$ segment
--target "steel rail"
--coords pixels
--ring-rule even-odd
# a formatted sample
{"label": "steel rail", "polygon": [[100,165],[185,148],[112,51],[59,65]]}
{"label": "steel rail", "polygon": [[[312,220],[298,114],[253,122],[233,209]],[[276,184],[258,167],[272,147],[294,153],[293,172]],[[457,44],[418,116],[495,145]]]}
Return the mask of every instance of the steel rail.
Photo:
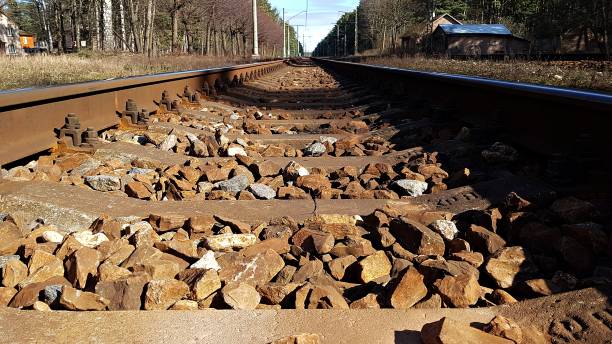
{"label": "steel rail", "polygon": [[498,80],[460,75],[420,71],[316,58],[315,62],[338,73],[367,82],[367,86],[381,93],[390,94],[418,104],[426,103],[436,111],[460,118],[473,125],[500,128],[506,134],[504,138],[520,145],[527,146],[530,150],[549,155],[601,154],[612,143],[612,137],[609,133],[609,126],[612,120],[612,95],[588,91]]}
{"label": "steel rail", "polygon": [[152,112],[158,109],[162,91],[168,91],[173,99],[183,94],[184,86],[189,86],[192,90],[202,91],[205,83],[212,87],[230,83],[235,77],[239,79],[252,79],[272,71],[285,62],[281,60],[271,61],[208,69],[150,75],[41,88],[20,89],[0,92],[0,164],[6,164],[52,148],[57,142],[56,130],[63,126],[65,116],[69,113],[74,113],[79,116],[83,128],[91,127],[99,131],[119,124],[119,114],[124,110],[127,99],[134,99],[140,108]]}

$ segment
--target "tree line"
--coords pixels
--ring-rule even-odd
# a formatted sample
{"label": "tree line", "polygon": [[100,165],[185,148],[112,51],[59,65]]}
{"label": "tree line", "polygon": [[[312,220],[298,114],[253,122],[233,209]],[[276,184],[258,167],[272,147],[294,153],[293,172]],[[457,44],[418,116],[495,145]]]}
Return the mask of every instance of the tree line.
{"label": "tree line", "polygon": [[[356,10],[358,21],[358,46],[359,52],[374,48],[380,52],[393,52],[398,50],[403,34],[424,35],[429,33],[429,24],[435,16],[446,13],[465,23],[504,24],[516,35],[526,38],[533,42],[547,42],[553,49],[558,49],[561,42],[569,35],[575,36],[576,44],[583,44],[587,40],[597,46],[599,52],[609,55],[612,50],[612,0],[432,0],[361,0],[355,11],[344,15],[337,21],[336,25],[314,51],[313,55],[346,55],[354,53],[354,32],[352,28]],[[344,41],[348,42],[346,51],[344,51]]]}
{"label": "tree line", "polygon": [[[218,56],[248,56],[252,53],[253,33],[252,6],[251,0],[0,0],[0,9],[18,24],[21,30],[36,35],[39,41],[44,41],[59,52],[70,52],[86,49],[98,51],[126,51],[151,55],[163,53],[193,53]],[[258,32],[260,55],[265,57],[282,56],[283,44],[283,24],[278,12],[267,0],[258,0]],[[295,29],[288,26],[289,41],[293,51],[300,48]]]}

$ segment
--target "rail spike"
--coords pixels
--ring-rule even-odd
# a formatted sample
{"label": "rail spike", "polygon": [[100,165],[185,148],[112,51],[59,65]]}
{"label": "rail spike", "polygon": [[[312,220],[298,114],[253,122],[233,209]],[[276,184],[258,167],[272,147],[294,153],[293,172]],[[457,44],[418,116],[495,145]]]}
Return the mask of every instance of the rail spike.
{"label": "rail spike", "polygon": [[138,108],[137,103],[131,98],[126,101],[126,110],[122,113],[122,118],[129,118],[131,123],[133,124],[137,124],[138,122]]}
{"label": "rail spike", "polygon": [[190,102],[192,102],[193,101],[194,93],[188,85],[186,85],[183,92],[183,96]]}
{"label": "rail spike", "polygon": [[170,93],[166,90],[165,89],[162,93],[162,96],[160,102],[160,108],[162,105],[165,106],[165,111],[171,111],[172,107],[172,101],[170,98]]}
{"label": "rail spike", "polygon": [[81,127],[80,119],[77,115],[73,113],[69,113],[65,118],[65,122],[63,127],[59,131],[59,139],[66,141],[67,136],[71,139],[66,143],[71,143],[74,147],[80,146],[82,142],[82,136],[84,131]]}
{"label": "rail spike", "polygon": [[88,127],[85,132],[84,135],[84,143],[81,145],[88,146],[93,146],[98,140],[98,132],[93,128],[92,127]]}
{"label": "rail spike", "polygon": [[145,108],[143,108],[138,114],[138,124],[146,125],[149,124],[150,118],[149,111]]}

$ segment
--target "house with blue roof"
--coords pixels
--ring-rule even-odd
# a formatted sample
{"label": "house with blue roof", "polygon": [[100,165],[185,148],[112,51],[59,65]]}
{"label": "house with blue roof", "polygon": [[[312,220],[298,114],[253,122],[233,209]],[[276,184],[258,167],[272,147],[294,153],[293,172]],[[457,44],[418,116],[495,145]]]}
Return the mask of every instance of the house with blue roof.
{"label": "house with blue roof", "polygon": [[526,55],[529,53],[530,43],[528,40],[515,36],[504,24],[441,24],[434,30],[432,48],[435,54],[450,56],[493,56],[498,55],[507,56]]}

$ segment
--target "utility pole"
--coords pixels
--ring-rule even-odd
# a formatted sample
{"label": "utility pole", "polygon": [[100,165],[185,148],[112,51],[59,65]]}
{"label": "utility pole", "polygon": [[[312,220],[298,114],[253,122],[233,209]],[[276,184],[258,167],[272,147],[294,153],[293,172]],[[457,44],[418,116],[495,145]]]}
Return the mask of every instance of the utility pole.
{"label": "utility pole", "polygon": [[355,17],[354,36],[354,54],[355,56],[358,55],[358,6],[355,10]]}
{"label": "utility pole", "polygon": [[[291,55],[291,48],[290,43],[292,36],[290,30],[291,26],[292,27],[290,23],[292,19],[304,13],[306,11],[302,11],[287,19],[286,23],[283,24],[287,26],[287,54],[289,58]],[[297,37],[296,35],[298,42],[297,47],[298,45],[298,52],[299,50],[299,32],[298,30]],[[305,26],[303,25],[293,25],[298,27],[301,26]]]}
{"label": "utility pole", "polygon": [[286,33],[285,14],[285,8],[283,8],[282,20],[283,26],[283,58],[285,58],[287,57],[286,50]]}
{"label": "utility pole", "polygon": [[[304,36],[307,30],[308,22],[309,0],[306,0],[305,20],[304,29]],[[303,38],[303,48],[304,54],[306,51],[306,45],[305,38]]]}
{"label": "utility pole", "polygon": [[305,25],[295,25],[293,26],[297,27],[297,36],[296,34],[297,42],[297,56],[300,56],[300,51],[299,32],[299,27],[303,27]]}
{"label": "utility pole", "polygon": [[339,56],[339,26],[340,25],[336,24],[336,55],[334,56]]}
{"label": "utility pole", "polygon": [[258,30],[257,9],[257,0],[252,0],[253,10],[253,53],[252,58],[256,60],[259,59],[258,36]]}
{"label": "utility pole", "polygon": [[347,29],[346,25],[347,23],[345,21],[344,26],[344,41],[343,56],[347,56]]}

